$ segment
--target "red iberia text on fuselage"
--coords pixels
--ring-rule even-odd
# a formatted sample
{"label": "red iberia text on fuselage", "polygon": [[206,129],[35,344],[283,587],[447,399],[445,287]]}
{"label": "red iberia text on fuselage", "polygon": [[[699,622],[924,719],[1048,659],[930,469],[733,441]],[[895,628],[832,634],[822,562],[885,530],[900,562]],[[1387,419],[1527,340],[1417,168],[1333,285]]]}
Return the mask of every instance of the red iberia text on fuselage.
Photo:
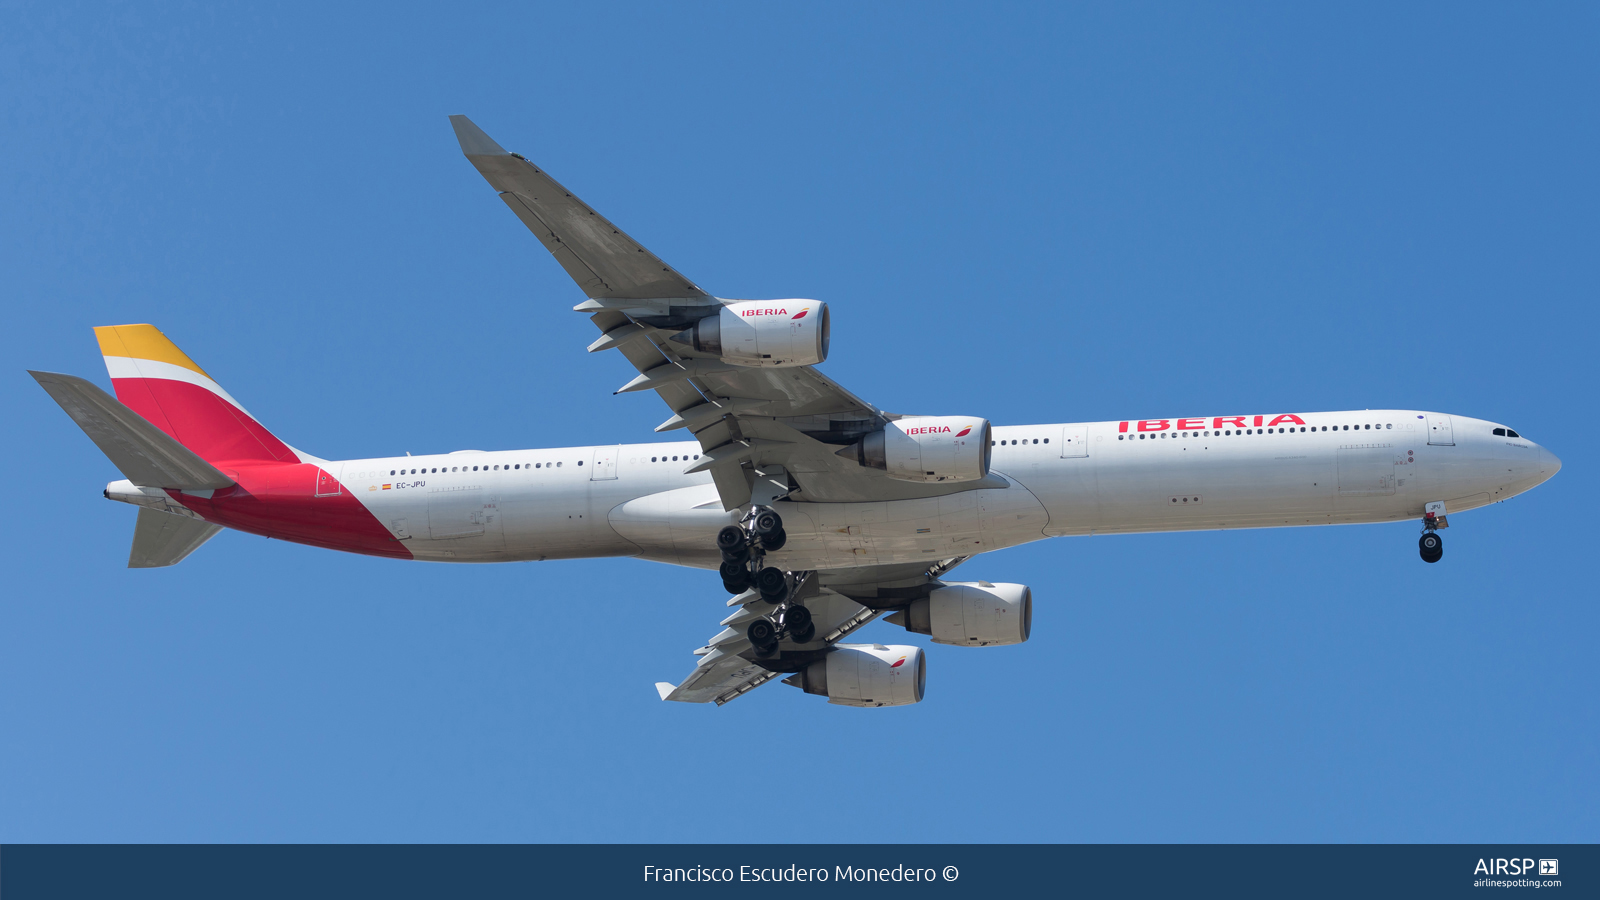
{"label": "red iberia text on fuselage", "polygon": [[[1273,427],[1284,424],[1305,425],[1305,421],[1296,414],[1280,414],[1268,421],[1266,415],[1218,417],[1193,417],[1189,418],[1124,421],[1119,422],[1118,432],[1129,433],[1131,424],[1135,432],[1157,432],[1169,430],[1185,431],[1193,430],[1256,427]],[[1247,418],[1253,421],[1247,425]]]}

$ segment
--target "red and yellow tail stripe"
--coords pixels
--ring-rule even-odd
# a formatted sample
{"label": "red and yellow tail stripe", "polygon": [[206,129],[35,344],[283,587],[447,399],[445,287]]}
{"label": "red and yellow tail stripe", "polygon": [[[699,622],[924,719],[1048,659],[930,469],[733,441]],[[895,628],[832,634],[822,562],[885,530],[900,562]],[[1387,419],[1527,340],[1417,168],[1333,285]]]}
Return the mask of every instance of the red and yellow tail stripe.
{"label": "red and yellow tail stripe", "polygon": [[301,462],[298,455],[261,425],[226,391],[158,329],[148,324],[95,327],[95,332],[118,399],[209,462],[247,464]]}

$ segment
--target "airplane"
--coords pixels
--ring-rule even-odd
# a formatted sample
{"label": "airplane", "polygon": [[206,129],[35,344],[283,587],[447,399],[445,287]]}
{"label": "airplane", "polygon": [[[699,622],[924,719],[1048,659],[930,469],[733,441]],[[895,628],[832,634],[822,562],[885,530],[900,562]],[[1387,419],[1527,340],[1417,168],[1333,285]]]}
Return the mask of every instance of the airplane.
{"label": "airplane", "polygon": [[900,415],[882,411],[817,371],[828,356],[831,318],[826,302],[808,299],[739,300],[716,298],[650,252],[523,156],[505,150],[463,115],[450,118],[463,153],[585,294],[577,306],[600,331],[589,352],[616,350],[638,373],[615,392],[655,391],[670,409],[658,442],[325,460],[283,443],[154,325],[138,324],[95,328],[116,397],[78,376],[29,372],[126,477],[105,486],[104,497],[139,507],[129,567],[175,565],[224,528],[336,550],[403,560],[473,563],[627,556],[719,572],[730,612],[682,681],[655,684],[662,700],[722,705],[773,679],[845,706],[880,707],[919,703],[927,685],[921,647],[845,641],[877,617],[945,646],[986,647],[1020,644],[1031,637],[1032,592],[1028,585],[947,579],[951,571],[976,555],[1058,536],[1419,521],[1421,558],[1438,563],[1448,518],[1525,492],[1551,478],[1562,465],[1553,453],[1502,424],[1458,415],[1407,409],[1189,416],[1007,426],[969,415]]}

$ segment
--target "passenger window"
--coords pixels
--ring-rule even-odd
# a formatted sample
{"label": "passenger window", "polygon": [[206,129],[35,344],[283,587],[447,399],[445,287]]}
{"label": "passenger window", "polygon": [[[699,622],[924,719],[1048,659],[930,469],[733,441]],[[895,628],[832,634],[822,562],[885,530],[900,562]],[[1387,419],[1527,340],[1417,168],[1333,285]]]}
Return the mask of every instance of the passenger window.
{"label": "passenger window", "polygon": [[1033,442],[1034,444],[1038,444],[1039,442],[1039,440],[1038,439],[1034,439]]}
{"label": "passenger window", "polygon": [[1045,439],[1044,439],[1043,443],[1047,444],[1049,443],[1049,439],[1047,438]]}
{"label": "passenger window", "polygon": [[582,462],[581,460],[577,462],[577,465],[581,467],[583,464],[583,460]]}

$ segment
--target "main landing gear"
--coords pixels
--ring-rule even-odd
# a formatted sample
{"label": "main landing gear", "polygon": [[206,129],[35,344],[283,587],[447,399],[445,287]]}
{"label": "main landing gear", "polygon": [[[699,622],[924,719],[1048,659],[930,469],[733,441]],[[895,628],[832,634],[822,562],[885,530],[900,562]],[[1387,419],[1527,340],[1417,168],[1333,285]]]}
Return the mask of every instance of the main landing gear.
{"label": "main landing gear", "polygon": [[727,526],[720,530],[716,540],[723,559],[720,570],[725,589],[731,594],[740,594],[754,588],[764,601],[777,607],[771,614],[755,619],[745,631],[758,659],[776,655],[780,639],[786,636],[796,643],[806,643],[814,638],[816,630],[809,610],[792,597],[798,584],[793,574],[774,566],[764,566],[764,553],[781,549],[787,543],[781,517],[769,507],[756,506],[742,518],[740,524]]}
{"label": "main landing gear", "polygon": [[1423,521],[1424,532],[1419,540],[1419,549],[1422,560],[1428,563],[1436,563],[1442,558],[1443,552],[1442,538],[1436,531],[1442,525],[1440,518],[1430,511],[1425,513]]}

